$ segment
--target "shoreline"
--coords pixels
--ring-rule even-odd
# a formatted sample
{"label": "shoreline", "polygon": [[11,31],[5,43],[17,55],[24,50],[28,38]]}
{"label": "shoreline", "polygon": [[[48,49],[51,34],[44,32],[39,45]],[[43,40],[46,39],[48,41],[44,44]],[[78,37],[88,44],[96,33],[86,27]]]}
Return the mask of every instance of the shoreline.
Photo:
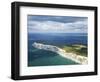
{"label": "shoreline", "polygon": [[76,63],[83,64],[88,64],[88,58],[80,55],[74,54],[76,53],[70,53],[72,52],[68,53],[64,50],[56,46],[50,45],[41,44],[41,43],[34,42],[32,45],[34,47],[38,49],[41,49],[54,52],[65,58],[69,59],[76,62]]}
{"label": "shoreline", "polygon": [[82,56],[72,53],[66,53],[64,50],[60,49],[60,52],[58,52],[59,55],[63,57],[71,60],[76,62],[80,64],[87,64],[88,63],[87,58],[87,57]]}

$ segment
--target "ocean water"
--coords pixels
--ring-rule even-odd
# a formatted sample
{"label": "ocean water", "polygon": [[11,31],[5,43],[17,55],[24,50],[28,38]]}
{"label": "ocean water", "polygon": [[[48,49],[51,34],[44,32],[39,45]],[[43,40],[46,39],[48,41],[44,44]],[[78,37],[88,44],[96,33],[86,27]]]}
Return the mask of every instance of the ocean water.
{"label": "ocean water", "polygon": [[54,34],[50,33],[35,33],[31,34],[28,34],[28,66],[45,66],[60,65],[74,65],[79,64],[69,59],[64,58],[60,56],[60,55],[50,51],[42,50],[34,48],[32,45],[34,42],[37,42],[45,44],[54,45],[60,47],[65,46],[63,45],[67,45],[80,44],[87,45],[87,34],[85,33],[52,33]]}

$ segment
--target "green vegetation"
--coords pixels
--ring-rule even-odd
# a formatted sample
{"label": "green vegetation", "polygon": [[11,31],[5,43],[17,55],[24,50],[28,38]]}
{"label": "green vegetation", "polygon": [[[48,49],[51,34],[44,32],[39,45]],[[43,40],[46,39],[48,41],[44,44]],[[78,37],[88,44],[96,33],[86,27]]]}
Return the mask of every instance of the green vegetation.
{"label": "green vegetation", "polygon": [[78,45],[72,45],[68,46],[70,45],[64,46],[61,48],[64,49],[66,52],[71,53],[69,52],[73,53],[77,53],[75,54],[85,56],[87,57],[87,46],[83,45],[82,45],[76,44]]}

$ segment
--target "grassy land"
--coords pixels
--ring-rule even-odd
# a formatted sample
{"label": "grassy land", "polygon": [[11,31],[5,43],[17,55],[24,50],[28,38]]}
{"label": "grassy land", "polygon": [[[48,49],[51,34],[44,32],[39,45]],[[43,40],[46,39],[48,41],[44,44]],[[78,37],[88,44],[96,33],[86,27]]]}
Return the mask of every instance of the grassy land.
{"label": "grassy land", "polygon": [[71,53],[69,52],[73,53],[77,53],[75,54],[85,56],[87,57],[87,46],[83,45],[73,45],[69,46],[63,46],[62,49],[66,50],[64,51]]}

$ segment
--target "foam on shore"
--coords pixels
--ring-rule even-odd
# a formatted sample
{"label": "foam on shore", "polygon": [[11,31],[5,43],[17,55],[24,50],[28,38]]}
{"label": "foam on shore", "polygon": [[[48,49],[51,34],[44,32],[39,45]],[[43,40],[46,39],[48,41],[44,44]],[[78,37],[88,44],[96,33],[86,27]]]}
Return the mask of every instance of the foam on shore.
{"label": "foam on shore", "polygon": [[87,64],[88,62],[88,58],[80,55],[78,55],[74,53],[68,53],[64,50],[56,46],[51,45],[47,45],[40,43],[35,42],[31,45],[34,47],[38,49],[41,49],[51,51],[56,53],[63,57],[71,60],[76,62],[80,64]]}

